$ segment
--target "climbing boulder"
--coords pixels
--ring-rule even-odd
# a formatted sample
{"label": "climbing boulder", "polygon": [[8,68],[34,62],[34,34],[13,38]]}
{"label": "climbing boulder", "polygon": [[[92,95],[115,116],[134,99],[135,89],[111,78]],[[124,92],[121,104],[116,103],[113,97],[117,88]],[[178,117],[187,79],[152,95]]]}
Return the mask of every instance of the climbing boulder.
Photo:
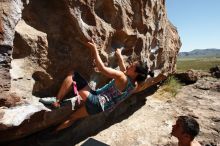
{"label": "climbing boulder", "polygon": [[[37,101],[42,97],[56,95],[62,81],[69,72],[73,70],[80,72],[89,83],[92,88],[98,88],[110,80],[94,71],[90,51],[86,46],[87,41],[93,39],[97,46],[101,57],[105,64],[113,68],[117,68],[117,61],[114,52],[116,48],[122,48],[122,54],[127,65],[129,61],[140,59],[140,60],[147,62],[149,68],[155,71],[155,78],[145,81],[140,89],[141,92],[163,80],[171,73],[175,72],[176,60],[181,44],[176,27],[168,20],[165,5],[165,0],[130,0],[126,1],[116,0],[73,0],[8,0],[6,1],[1,1],[0,22],[0,77],[1,81],[0,85],[1,117],[0,133],[5,133],[4,137],[0,137],[1,142],[22,137],[56,124],[62,121],[66,116],[70,114],[69,110],[60,110],[50,111],[53,113],[63,113],[55,116],[57,120],[52,120],[49,113],[45,107]],[[19,126],[14,123],[6,124],[7,118],[11,110],[16,111],[22,111],[28,114],[21,119]],[[13,100],[14,104],[7,104],[7,98],[12,93],[21,100]],[[128,102],[125,104],[137,104],[136,99],[131,99],[136,102]],[[100,125],[104,124],[105,120],[100,120]],[[27,130],[27,126],[31,126],[32,129]],[[49,119],[50,122],[44,122]],[[120,109],[116,112],[120,113]],[[30,110],[34,112],[29,113]]]}

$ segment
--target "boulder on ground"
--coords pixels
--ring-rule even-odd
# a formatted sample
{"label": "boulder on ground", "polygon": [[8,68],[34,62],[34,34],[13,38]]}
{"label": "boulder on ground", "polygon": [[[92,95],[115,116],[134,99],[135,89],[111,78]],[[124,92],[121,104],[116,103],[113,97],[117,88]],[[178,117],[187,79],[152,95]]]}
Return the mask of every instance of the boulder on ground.
{"label": "boulder on ground", "polygon": [[[93,39],[97,46],[101,57],[105,64],[113,68],[118,69],[117,60],[114,54],[116,47],[124,48],[122,52],[126,65],[131,61],[138,59],[148,63],[148,67],[152,70],[157,70],[157,73],[151,81],[147,80],[142,85],[141,91],[154,85],[165,78],[169,74],[175,72],[176,60],[178,52],[181,46],[180,39],[175,26],[168,20],[165,5],[165,0],[133,0],[129,1],[113,0],[33,0],[1,0],[0,21],[0,91],[1,97],[6,98],[11,93],[15,93],[25,103],[21,105],[7,104],[6,100],[2,100],[2,106],[8,108],[1,108],[1,113],[16,109],[20,112],[27,103],[34,107],[40,104],[37,100],[41,97],[56,96],[58,90],[64,78],[71,70],[75,70],[81,73],[93,88],[100,87],[110,80],[94,71],[90,51],[86,46],[87,41]],[[25,136],[53,125],[62,119],[64,115],[68,115],[69,111],[61,110],[63,114],[57,114],[56,119],[46,122],[52,117],[46,116],[37,116],[42,108],[37,106],[36,113],[30,113],[33,115],[23,116],[31,119],[21,119],[27,124],[16,125],[15,123],[10,125],[5,124],[1,130],[0,141],[19,138]],[[139,103],[137,102],[126,102],[127,106],[118,109],[117,112],[126,112],[130,105]],[[108,117],[100,117],[99,125],[95,128],[100,128]],[[1,114],[2,119],[9,115]],[[137,101],[135,98],[130,101]],[[51,112],[59,112],[59,110]],[[83,127],[78,131],[82,131]],[[32,128],[27,129],[28,126]]]}
{"label": "boulder on ground", "polygon": [[213,77],[220,78],[220,67],[219,66],[215,66],[215,67],[210,68],[210,72]]}

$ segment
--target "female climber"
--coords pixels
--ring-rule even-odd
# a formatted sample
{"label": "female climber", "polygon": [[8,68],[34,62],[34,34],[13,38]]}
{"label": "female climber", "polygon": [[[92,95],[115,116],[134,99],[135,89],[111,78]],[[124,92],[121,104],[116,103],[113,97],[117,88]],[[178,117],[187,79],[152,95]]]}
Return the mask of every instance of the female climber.
{"label": "female climber", "polygon": [[137,61],[132,63],[126,68],[125,66],[121,52],[121,49],[116,49],[115,53],[117,57],[120,70],[118,70],[105,66],[101,59],[96,46],[94,42],[87,42],[87,46],[91,51],[95,61],[98,71],[107,77],[112,79],[111,81],[102,87],[94,91],[88,85],[86,81],[81,82],[77,84],[77,80],[82,80],[82,77],[76,72],[67,76],[64,81],[60,89],[56,98],[57,100],[52,104],[56,107],[60,106],[60,102],[67,93],[71,90],[73,83],[76,83],[78,90],[79,94],[83,100],[84,104],[78,109],[64,122],[57,127],[56,131],[58,131],[68,127],[77,120],[86,116],[96,114],[104,111],[113,109],[117,105],[127,97],[133,93],[134,93],[138,86],[138,83],[143,82],[149,74],[153,78],[153,72],[149,71],[148,67],[143,63],[141,61]]}

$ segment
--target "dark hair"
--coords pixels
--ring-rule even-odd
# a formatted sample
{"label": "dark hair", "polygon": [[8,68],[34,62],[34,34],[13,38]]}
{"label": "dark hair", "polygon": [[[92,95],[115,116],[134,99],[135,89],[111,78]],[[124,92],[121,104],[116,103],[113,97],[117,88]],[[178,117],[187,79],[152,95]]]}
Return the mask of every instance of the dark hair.
{"label": "dark hair", "polygon": [[193,140],[198,134],[200,129],[199,127],[199,124],[194,118],[186,116],[179,116],[178,119],[180,122],[182,126],[184,132],[190,135]]}
{"label": "dark hair", "polygon": [[139,73],[138,74],[136,78],[137,83],[138,82],[141,82],[145,80],[149,74],[151,77],[154,77],[154,72],[149,70],[148,66],[144,63],[141,61],[139,61],[137,66],[136,67],[135,72]]}

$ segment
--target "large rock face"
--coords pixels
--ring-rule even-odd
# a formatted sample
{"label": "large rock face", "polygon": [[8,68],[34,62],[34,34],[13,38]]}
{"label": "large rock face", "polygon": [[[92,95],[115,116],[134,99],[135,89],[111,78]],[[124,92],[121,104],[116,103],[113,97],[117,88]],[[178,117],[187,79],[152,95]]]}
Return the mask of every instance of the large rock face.
{"label": "large rock face", "polygon": [[[41,110],[45,110],[42,104],[38,103],[38,97],[49,96],[54,96],[67,73],[72,70],[77,70],[88,80],[92,88],[98,87],[104,84],[108,80],[93,70],[92,62],[89,50],[85,47],[85,43],[92,38],[97,45],[102,58],[105,64],[114,68],[117,67],[114,51],[116,47],[124,47],[123,54],[126,61],[138,59],[148,62],[149,67],[156,72],[156,77],[152,80],[147,80],[143,85],[141,91],[162,80],[169,74],[175,71],[176,58],[181,44],[176,28],[168,21],[165,6],[165,0],[94,0],[30,0],[1,0],[0,21],[0,77],[1,81],[0,86],[0,92],[1,96],[0,103],[2,107],[7,105],[7,108],[1,108],[1,129],[5,132],[12,130],[7,134],[14,133],[12,138],[5,136],[1,141],[18,138],[29,134],[54,124],[49,117],[48,123],[39,124],[39,117],[44,123],[48,116],[38,116],[38,122],[32,120],[32,129],[23,128],[29,124],[25,121],[19,126],[12,122],[7,124],[4,122],[6,110],[11,110],[11,106],[21,107],[25,104],[37,107],[37,110],[33,110],[33,113],[42,114]],[[58,119],[62,119],[71,112],[68,109],[61,112],[52,112]],[[65,116],[61,113],[67,112]],[[44,112],[46,115],[51,112]],[[124,106],[124,110],[129,106]],[[17,127],[13,130],[13,125]],[[137,102],[128,102],[134,104]]]}

